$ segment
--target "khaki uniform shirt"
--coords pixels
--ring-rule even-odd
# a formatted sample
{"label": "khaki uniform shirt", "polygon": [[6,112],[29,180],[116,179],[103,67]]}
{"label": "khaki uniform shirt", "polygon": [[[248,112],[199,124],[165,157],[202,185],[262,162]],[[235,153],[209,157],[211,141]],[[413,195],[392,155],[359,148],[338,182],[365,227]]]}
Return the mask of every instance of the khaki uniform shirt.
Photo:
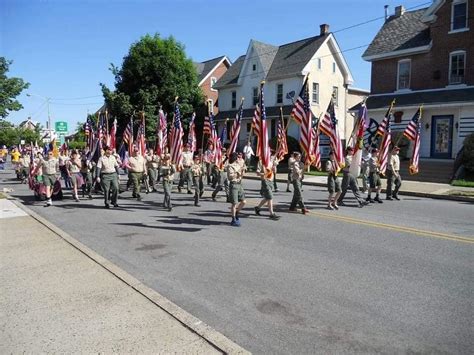
{"label": "khaki uniform shirt", "polygon": [[130,172],[132,172],[141,173],[146,171],[146,161],[144,157],[140,155],[136,155],[138,156],[134,156],[130,157],[128,163]]}
{"label": "khaki uniform shirt", "polygon": [[292,181],[301,180],[302,180],[304,172],[304,164],[295,160],[292,166],[291,173]]}
{"label": "khaki uniform shirt", "polygon": [[68,161],[67,166],[70,172],[72,173],[76,173],[80,172],[81,162],[79,158],[74,159],[76,160],[71,159]]}
{"label": "khaki uniform shirt", "polygon": [[30,155],[26,154],[24,155],[20,158],[20,163],[21,167],[25,167],[23,168],[29,167],[30,162],[31,158],[30,160]]}
{"label": "khaki uniform shirt", "polygon": [[111,154],[108,158],[105,154],[99,158],[97,165],[97,168],[101,169],[101,173],[112,173],[117,172],[115,168],[119,166],[117,161],[115,157]]}
{"label": "khaki uniform shirt", "polygon": [[352,163],[353,156],[351,155],[346,155],[345,159],[344,157],[345,165],[343,169],[343,172],[347,172],[346,173],[350,172],[350,167]]}
{"label": "khaki uniform shirt", "polygon": [[58,159],[57,159],[53,157],[53,158],[46,160],[42,159],[41,158],[40,163],[42,167],[42,173],[46,175],[50,175],[57,174],[59,168],[59,164]]}
{"label": "khaki uniform shirt", "polygon": [[198,177],[203,175],[202,169],[202,165],[200,162],[199,164],[193,163],[193,166],[192,164],[191,169],[193,177]]}
{"label": "khaki uniform shirt", "polygon": [[183,152],[182,154],[181,165],[184,167],[191,167],[189,166],[193,165],[193,153],[189,151],[187,152]]}
{"label": "khaki uniform shirt", "polygon": [[397,173],[400,169],[400,159],[398,154],[396,155],[391,155],[389,160],[389,164],[387,168],[393,172]]}
{"label": "khaki uniform shirt", "polygon": [[229,181],[234,183],[238,183],[241,182],[243,174],[242,168],[241,164],[237,161],[236,161],[231,164],[228,165],[227,170],[227,176]]}
{"label": "khaki uniform shirt", "polygon": [[159,166],[160,161],[160,157],[158,155],[154,154],[152,155],[146,155],[147,168],[150,169],[150,168],[157,169]]}
{"label": "khaki uniform shirt", "polygon": [[378,159],[377,156],[373,155],[369,160],[369,172],[372,173],[379,173],[380,169],[379,171]]}
{"label": "khaki uniform shirt", "polygon": [[326,171],[331,175],[335,175],[335,174],[337,170],[337,165],[335,161],[329,160],[326,163]]}
{"label": "khaki uniform shirt", "polygon": [[160,174],[163,178],[164,181],[172,182],[174,178],[174,174],[176,170],[174,165],[172,164],[170,165],[162,165],[160,169]]}
{"label": "khaki uniform shirt", "polygon": [[290,174],[292,169],[293,169],[293,165],[295,161],[296,160],[292,157],[291,156],[288,160],[288,166]]}

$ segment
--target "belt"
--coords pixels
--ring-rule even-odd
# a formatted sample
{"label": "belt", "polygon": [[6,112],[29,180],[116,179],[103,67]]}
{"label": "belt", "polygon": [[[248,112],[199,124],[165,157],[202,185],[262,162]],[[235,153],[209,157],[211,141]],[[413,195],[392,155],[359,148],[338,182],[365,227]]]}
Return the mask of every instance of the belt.
{"label": "belt", "polygon": [[101,174],[106,175],[115,174],[116,172],[105,173],[105,172]]}

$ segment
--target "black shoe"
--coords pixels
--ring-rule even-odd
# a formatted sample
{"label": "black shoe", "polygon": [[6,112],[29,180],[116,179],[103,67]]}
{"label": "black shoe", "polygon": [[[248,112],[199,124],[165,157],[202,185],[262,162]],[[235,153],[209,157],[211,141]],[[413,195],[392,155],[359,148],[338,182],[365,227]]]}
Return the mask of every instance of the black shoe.
{"label": "black shoe", "polygon": [[279,189],[275,189],[274,192],[279,192]]}
{"label": "black shoe", "polygon": [[254,206],[255,214],[260,216],[261,214],[260,215],[261,209],[260,208],[256,206],[255,208]]}
{"label": "black shoe", "polygon": [[132,193],[132,198],[136,198],[138,196],[134,193]]}
{"label": "black shoe", "polygon": [[119,206],[116,202],[115,204],[114,202],[113,207],[118,208]]}
{"label": "black shoe", "polygon": [[281,217],[275,214],[271,214],[269,217],[270,219],[275,220],[279,220]]}
{"label": "black shoe", "polygon": [[194,206],[196,207],[200,207],[201,205],[197,203],[195,203]]}
{"label": "black shoe", "polygon": [[204,192],[204,190],[202,190],[201,192],[200,190],[199,197],[201,198],[203,196]]}
{"label": "black shoe", "polygon": [[137,201],[141,201],[142,199],[143,198],[139,195],[137,195]]}
{"label": "black shoe", "polygon": [[190,189],[189,191],[188,189],[187,194],[193,194],[193,193]]}
{"label": "black shoe", "polygon": [[178,186],[178,192],[181,193],[181,187]]}
{"label": "black shoe", "polygon": [[374,198],[374,202],[375,201],[379,203],[383,203],[383,202],[378,196]]}
{"label": "black shoe", "polygon": [[367,197],[366,202],[370,203],[374,203],[374,201],[371,197]]}
{"label": "black shoe", "polygon": [[168,207],[168,211],[171,212],[172,211],[172,207],[170,207],[172,206]]}
{"label": "black shoe", "polygon": [[286,192],[291,192],[291,190],[290,189],[286,189]]}
{"label": "black shoe", "polygon": [[385,199],[390,201],[394,199],[391,197],[385,197],[387,198]]}
{"label": "black shoe", "polygon": [[292,207],[290,207],[289,210],[289,212],[295,212],[298,210],[296,208]]}
{"label": "black shoe", "polygon": [[89,195],[88,197],[89,199],[93,199],[92,195]]}
{"label": "black shoe", "polygon": [[110,209],[110,205],[107,203],[106,202],[105,207],[106,209]]}
{"label": "black shoe", "polygon": [[395,196],[394,194],[393,199],[400,201],[401,200],[396,194]]}

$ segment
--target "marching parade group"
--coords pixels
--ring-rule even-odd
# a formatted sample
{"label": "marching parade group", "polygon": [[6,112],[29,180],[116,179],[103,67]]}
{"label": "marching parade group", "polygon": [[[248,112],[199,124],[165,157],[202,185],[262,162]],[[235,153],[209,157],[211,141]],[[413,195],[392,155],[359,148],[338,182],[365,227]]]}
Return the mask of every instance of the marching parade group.
{"label": "marching parade group", "polygon": [[[113,147],[104,146],[96,163],[90,159],[90,152],[64,149],[57,152],[53,150],[44,151],[31,146],[23,148],[21,152],[15,147],[11,152],[11,160],[19,177],[24,183],[29,182],[31,188],[35,181],[40,181],[45,188],[45,207],[52,206],[53,185],[62,180],[66,189],[71,189],[73,200],[80,202],[79,193],[84,198],[93,199],[92,193],[103,193],[105,208],[118,207],[118,198],[120,191],[120,170],[128,174],[127,190],[132,188],[132,197],[141,200],[141,192],[144,188],[146,193],[156,192],[161,181],[163,194],[163,207],[172,212],[172,189],[176,178],[178,194],[186,189],[187,193],[193,195],[194,204],[197,208],[204,193],[204,179],[212,190],[211,197],[214,202],[222,190],[231,206],[231,226],[240,226],[239,214],[246,203],[242,180],[248,172],[253,151],[249,143],[242,152],[234,152],[227,157],[226,148],[222,148],[223,163],[220,167],[214,164],[216,151],[211,141],[205,152],[191,152],[189,143],[185,145],[178,165],[172,163],[170,154],[166,151],[161,155],[157,155],[151,147],[143,157],[137,145],[133,145],[131,155],[122,160]],[[345,165],[342,171],[342,182],[338,175],[338,170],[334,152],[330,153],[326,163],[328,198],[327,209],[337,210],[344,205],[343,200],[349,188],[353,193],[360,208],[374,202],[382,203],[380,196],[381,184],[378,160],[378,149],[364,150],[361,164],[362,188],[360,189],[356,177],[351,172],[353,148],[349,146],[345,153]],[[273,192],[277,191],[276,176],[279,161],[273,149],[269,169],[264,168],[260,160],[257,164],[255,172],[261,180],[260,194],[262,199],[254,209],[256,214],[261,215],[262,207],[267,206],[270,219],[279,221],[280,217],[274,212]],[[300,152],[293,152],[288,159],[288,175],[286,192],[290,192],[289,186],[293,185],[293,195],[289,211],[296,212],[298,207],[304,215],[309,212],[304,203],[302,192],[302,182],[306,169]],[[387,169],[387,185],[386,200],[399,200],[398,192],[401,185],[399,152],[399,148],[395,146],[391,152]],[[0,149],[0,159],[4,161],[6,156],[5,149]],[[361,192],[368,192],[367,199],[362,197]]]}

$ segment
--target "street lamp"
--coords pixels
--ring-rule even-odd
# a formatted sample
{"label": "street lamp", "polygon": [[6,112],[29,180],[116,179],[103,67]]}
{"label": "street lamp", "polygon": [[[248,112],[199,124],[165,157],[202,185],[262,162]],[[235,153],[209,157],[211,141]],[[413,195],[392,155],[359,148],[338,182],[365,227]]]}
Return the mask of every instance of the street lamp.
{"label": "street lamp", "polygon": [[48,124],[49,136],[50,142],[53,140],[52,137],[51,120],[50,113],[50,102],[51,98],[47,97],[44,97],[40,95],[31,93],[27,93],[26,96],[30,97],[34,97],[32,96],[38,97],[46,101],[47,105],[48,117]]}

